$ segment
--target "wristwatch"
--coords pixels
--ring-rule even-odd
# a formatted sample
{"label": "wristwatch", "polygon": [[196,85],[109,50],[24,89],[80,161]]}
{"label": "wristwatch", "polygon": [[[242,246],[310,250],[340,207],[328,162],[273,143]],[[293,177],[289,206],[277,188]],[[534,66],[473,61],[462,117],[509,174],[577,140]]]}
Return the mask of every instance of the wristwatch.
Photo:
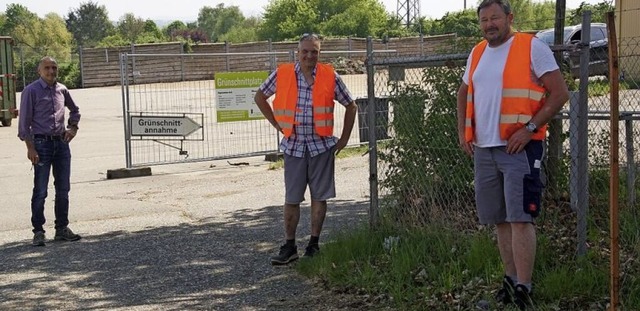
{"label": "wristwatch", "polygon": [[536,124],[533,123],[529,121],[527,122],[526,122],[524,126],[525,126],[526,130],[531,133],[536,133],[538,132],[538,128],[537,128]]}

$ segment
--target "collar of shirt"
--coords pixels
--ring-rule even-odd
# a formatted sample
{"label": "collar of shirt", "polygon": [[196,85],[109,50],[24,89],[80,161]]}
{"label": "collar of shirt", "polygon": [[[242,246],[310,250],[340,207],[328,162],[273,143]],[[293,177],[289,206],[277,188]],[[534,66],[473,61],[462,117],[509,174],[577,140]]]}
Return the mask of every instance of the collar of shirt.
{"label": "collar of shirt", "polygon": [[57,86],[57,80],[56,83],[55,81],[53,85],[49,86],[46,81],[45,81],[41,78],[40,77],[38,81],[40,86],[44,89],[51,88],[51,89],[55,89]]}
{"label": "collar of shirt", "polygon": [[[301,72],[301,67],[299,62],[295,62],[294,68],[296,75],[296,77],[299,77]],[[317,65],[316,65],[313,70],[312,73],[312,77],[315,79],[317,67]]]}

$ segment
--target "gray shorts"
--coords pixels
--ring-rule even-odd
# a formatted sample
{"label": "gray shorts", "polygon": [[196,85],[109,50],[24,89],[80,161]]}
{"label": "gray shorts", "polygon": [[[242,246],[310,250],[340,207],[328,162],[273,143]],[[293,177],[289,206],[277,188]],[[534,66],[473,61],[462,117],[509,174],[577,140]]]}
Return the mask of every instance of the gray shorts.
{"label": "gray shorts", "polygon": [[540,174],[544,149],[543,142],[531,140],[523,151],[517,154],[508,154],[504,146],[498,147],[482,148],[476,147],[474,153],[475,193],[478,217],[481,224],[495,224],[517,222],[531,222],[539,215],[543,185]]}
{"label": "gray shorts", "polygon": [[284,164],[285,186],[286,189],[285,198],[285,204],[298,204],[304,201],[304,194],[308,184],[309,187],[311,199],[315,201],[325,201],[336,196],[335,185],[335,160],[334,147],[327,151],[311,158],[308,152],[305,153],[305,157],[302,158],[284,155]]}

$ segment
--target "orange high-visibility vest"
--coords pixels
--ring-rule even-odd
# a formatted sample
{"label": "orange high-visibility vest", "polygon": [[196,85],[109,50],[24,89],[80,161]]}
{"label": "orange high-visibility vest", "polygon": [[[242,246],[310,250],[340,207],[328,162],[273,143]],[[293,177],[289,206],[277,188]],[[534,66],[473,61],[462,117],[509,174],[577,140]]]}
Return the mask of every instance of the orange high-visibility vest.
{"label": "orange high-visibility vest", "polygon": [[[333,136],[334,116],[335,72],[331,65],[318,63],[316,67],[316,73],[312,93],[313,118],[314,126],[316,133],[320,136]],[[296,107],[298,99],[297,78],[293,64],[283,64],[278,67],[276,79],[276,92],[273,104],[274,117],[282,129],[285,137],[289,137],[293,132],[293,128],[296,123],[295,118]]]}
{"label": "orange high-visibility vest", "polygon": [[[506,140],[534,116],[543,106],[545,99],[545,89],[531,80],[531,43],[534,36],[529,34],[516,33],[510,48],[503,75],[502,100],[501,105],[499,130],[501,139]],[[469,81],[467,97],[465,128],[465,138],[467,142],[473,142],[475,133],[473,85],[472,80],[473,74],[488,43],[484,40],[476,45],[473,52],[471,66],[469,70]],[[545,140],[547,125],[540,125],[538,132],[533,134],[532,139],[537,140]]]}

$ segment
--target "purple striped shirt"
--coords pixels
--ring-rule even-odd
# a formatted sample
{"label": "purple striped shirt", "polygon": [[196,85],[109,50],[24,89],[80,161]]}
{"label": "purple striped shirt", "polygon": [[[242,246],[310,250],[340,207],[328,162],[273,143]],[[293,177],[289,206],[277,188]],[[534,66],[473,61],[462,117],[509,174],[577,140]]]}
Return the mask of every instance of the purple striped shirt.
{"label": "purple striped shirt", "polygon": [[[313,118],[312,95],[313,85],[308,85],[304,76],[300,69],[300,65],[296,62],[294,66],[297,78],[298,99],[296,107],[295,120],[295,126],[292,134],[289,138],[284,137],[280,144],[280,150],[288,155],[296,157],[304,157],[307,151],[312,157],[327,151],[337,143],[337,139],[335,136],[327,137],[322,137],[315,133]],[[344,106],[348,105],[354,100],[340,76],[335,72],[335,82],[334,99]],[[269,97],[276,93],[276,82],[277,70],[272,72],[266,81],[260,87],[260,91]],[[315,68],[312,73],[315,81],[316,72]]]}
{"label": "purple striped shirt", "polygon": [[39,79],[26,86],[21,94],[21,100],[19,112],[19,116],[18,137],[22,140],[32,140],[34,135],[38,134],[47,135],[63,135],[65,131],[65,113],[64,106],[70,110],[68,124],[72,124],[77,125],[80,119],[79,109],[73,100],[67,88],[62,84],[57,82],[52,86],[48,86],[44,80]]}

